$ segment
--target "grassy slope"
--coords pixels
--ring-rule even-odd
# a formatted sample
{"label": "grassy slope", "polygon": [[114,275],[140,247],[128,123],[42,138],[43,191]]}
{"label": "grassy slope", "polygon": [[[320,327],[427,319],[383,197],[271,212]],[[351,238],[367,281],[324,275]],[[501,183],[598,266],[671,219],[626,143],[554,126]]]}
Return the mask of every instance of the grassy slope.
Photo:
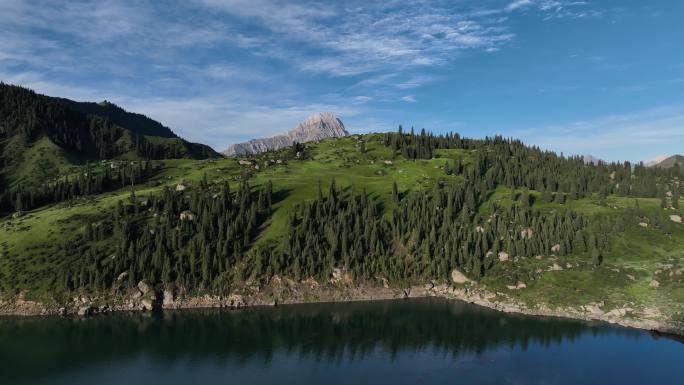
{"label": "grassy slope", "polygon": [[[444,175],[443,170],[444,159],[409,161],[399,158],[393,159],[391,151],[380,143],[381,136],[366,137],[366,150],[363,154],[358,148],[356,136],[333,140],[323,141],[312,150],[313,162],[291,162],[288,167],[269,168],[257,174],[254,179],[258,183],[263,183],[269,180],[273,182],[275,190],[284,190],[284,199],[277,203],[271,225],[262,236],[262,239],[273,239],[283,233],[288,209],[299,202],[316,198],[319,181],[325,193],[333,179],[338,187],[350,187],[360,191],[365,188],[389,213],[392,206],[391,196],[392,182],[396,182],[400,193],[431,187],[437,178],[450,179],[457,182],[461,177]],[[467,159],[468,155],[464,151],[450,150],[441,152],[440,156],[452,156]],[[385,164],[389,160],[393,164]]]}
{"label": "grassy slope", "polygon": [[[530,303],[546,302],[552,306],[580,305],[603,300],[608,308],[626,305],[633,307],[653,307],[666,314],[684,314],[684,287],[682,275],[668,273],[684,269],[684,225],[670,223],[668,231],[632,226],[622,235],[615,238],[602,266],[594,268],[590,255],[576,255],[563,257],[543,256],[542,260],[531,257],[500,263],[483,282],[491,289]],[[441,169],[446,159],[457,157],[468,163],[472,156],[463,150],[439,150],[437,160],[407,161],[399,157],[393,158],[391,152],[379,142],[380,136],[364,136],[366,151],[361,153],[357,136],[325,141],[311,147],[312,161],[291,161],[286,165],[273,165],[256,170],[248,166],[240,166],[235,159],[197,161],[180,159],[162,161],[163,169],[151,183],[137,188],[136,194],[140,197],[159,192],[163,186],[174,186],[179,183],[197,183],[206,172],[209,181],[229,181],[235,185],[242,175],[250,175],[252,185],[272,181],[276,195],[275,213],[258,241],[277,240],[283,233],[288,210],[296,203],[316,197],[319,180],[325,192],[333,177],[338,186],[350,186],[358,190],[365,189],[387,209],[391,208],[392,181],[396,181],[401,192],[429,188],[439,178],[452,183],[461,181],[462,176],[446,176]],[[82,215],[103,215],[120,200],[128,198],[129,190],[121,190],[70,204],[63,203],[37,210],[17,219],[7,218],[0,220],[0,279],[11,276],[18,282],[18,286],[39,297],[45,292],[52,268],[63,261],[54,261],[49,252],[56,244],[83,230]],[[597,215],[610,215],[635,204],[632,198],[609,197],[606,206],[599,205],[595,199],[572,200],[566,205],[590,217]],[[511,192],[501,187],[488,199],[511,205]],[[646,210],[660,210],[658,199],[639,199],[640,206]],[[510,290],[505,286],[522,279],[528,288],[520,290]],[[562,206],[556,204],[535,204],[539,209],[552,210]],[[661,285],[657,290],[648,286],[652,279],[657,279]],[[563,267],[563,271],[547,271],[555,262]],[[269,154],[261,158],[261,162],[270,157],[277,159],[278,155]],[[661,266],[674,265],[667,270]]]}
{"label": "grassy slope", "polygon": [[27,183],[42,181],[67,172],[75,164],[80,164],[79,160],[71,157],[61,148],[55,144],[46,137],[43,137],[30,145],[25,144],[17,137],[8,141],[7,146],[5,150],[10,158],[21,159],[21,162],[10,166],[9,181],[11,185],[21,182],[29,182]]}
{"label": "grassy slope", "polygon": [[[625,232],[612,238],[610,250],[605,254],[602,266],[593,266],[591,255],[580,254],[563,257],[544,256],[540,259],[531,257],[499,263],[482,282],[507,297],[517,298],[531,305],[542,301],[553,306],[579,306],[594,302],[605,302],[604,311],[625,306],[636,309],[649,308],[684,319],[684,278],[677,271],[684,271],[684,225],[666,222],[664,230],[634,225],[628,226]],[[636,199],[612,196],[607,199],[606,205],[600,205],[597,199],[588,198],[568,202],[565,206],[592,218],[620,213],[622,209],[635,206]],[[500,188],[489,198],[501,204],[512,204],[510,189]],[[647,212],[662,211],[659,200],[639,198],[638,205]],[[523,290],[510,290],[507,286],[516,284],[519,279],[528,287]],[[552,210],[561,206],[558,204],[534,204],[539,209]],[[657,289],[650,286],[651,280],[657,280],[660,285]],[[561,266],[563,270],[548,270],[555,264]]]}

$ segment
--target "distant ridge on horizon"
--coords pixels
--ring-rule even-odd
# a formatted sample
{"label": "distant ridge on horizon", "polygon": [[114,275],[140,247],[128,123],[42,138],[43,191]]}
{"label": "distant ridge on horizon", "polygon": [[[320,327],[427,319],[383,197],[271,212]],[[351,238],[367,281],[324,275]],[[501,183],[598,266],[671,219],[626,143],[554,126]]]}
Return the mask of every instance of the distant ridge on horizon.
{"label": "distant ridge on horizon", "polygon": [[677,154],[667,157],[663,157],[659,160],[657,158],[646,164],[650,167],[654,167],[669,168],[674,167],[675,164],[680,167],[684,167],[684,155]]}
{"label": "distant ridge on horizon", "polygon": [[[632,163],[633,165],[642,164],[648,167],[655,167],[668,168],[672,167],[676,164],[680,166],[680,167],[684,167],[684,155],[675,154],[670,156],[666,155],[661,155],[654,158],[648,161],[643,161]],[[601,163],[607,164],[614,163],[614,161],[609,162],[595,156],[589,154],[581,155],[585,165],[597,165]]]}
{"label": "distant ridge on horizon", "polygon": [[600,163],[605,163],[605,161],[592,155],[587,154],[582,156],[584,163],[587,164],[597,165]]}

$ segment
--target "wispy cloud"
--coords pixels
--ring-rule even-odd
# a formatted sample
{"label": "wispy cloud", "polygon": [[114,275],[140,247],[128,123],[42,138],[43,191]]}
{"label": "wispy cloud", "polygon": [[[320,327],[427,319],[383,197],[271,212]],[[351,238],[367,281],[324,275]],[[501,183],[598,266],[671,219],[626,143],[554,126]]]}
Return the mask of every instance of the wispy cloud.
{"label": "wispy cloud", "polygon": [[0,71],[0,79],[7,83],[21,86],[35,90],[39,92],[54,96],[64,97],[76,100],[85,101],[97,101],[107,98],[101,91],[94,88],[81,87],[54,81],[47,79],[38,73],[32,72],[23,72],[15,74]]}
{"label": "wispy cloud", "polygon": [[407,79],[396,84],[396,87],[400,89],[410,89],[417,88],[421,87],[426,84],[437,80],[435,76],[421,75],[416,75],[418,76],[413,76]]}
{"label": "wispy cloud", "polygon": [[244,22],[256,24],[277,34],[286,41],[291,41],[315,51],[314,58],[307,57],[302,60],[293,59],[301,70],[338,76],[354,75],[392,68],[399,70],[414,67],[437,65],[447,62],[452,55],[461,50],[495,48],[511,40],[514,35],[494,20],[476,16],[467,7],[446,3],[407,3],[401,7],[394,2],[376,4],[364,2],[326,3],[308,2],[304,5],[294,5],[270,0],[250,1],[226,1],[204,0],[199,3],[239,18]]}
{"label": "wispy cloud", "polygon": [[532,5],[535,3],[531,0],[515,0],[508,4],[506,7],[507,10],[515,10],[520,8],[524,8]]}
{"label": "wispy cloud", "polygon": [[355,96],[353,99],[358,103],[365,103],[373,100],[373,98],[368,96],[362,95],[358,95],[360,96]]}
{"label": "wispy cloud", "polygon": [[[522,138],[529,142],[551,150],[562,151],[566,154],[592,154],[603,159],[616,161],[621,160],[637,161],[650,159],[667,151],[673,154],[681,151],[681,145],[684,141],[684,105],[672,105],[631,113],[607,116],[560,125],[543,127],[515,132],[514,135]],[[645,154],[644,158],[634,158],[635,154]]]}
{"label": "wispy cloud", "polygon": [[539,12],[546,19],[575,18],[598,17],[602,15],[601,11],[588,7],[588,1],[564,0],[513,0],[504,8],[508,11],[516,11],[533,10]]}
{"label": "wispy cloud", "polygon": [[540,0],[519,0],[512,2],[449,1],[379,2],[352,0],[344,2],[304,0],[299,2],[276,0],[199,0],[162,2],[74,0],[1,0],[0,15],[0,80],[27,86],[44,93],[82,100],[112,100],[123,106],[158,119],[189,139],[209,142],[218,149],[232,141],[285,130],[315,110],[330,110],[343,116],[350,127],[373,129],[390,125],[369,116],[377,113],[392,114],[391,108],[400,109],[424,99],[420,90],[443,79],[437,72],[467,56],[505,50],[517,37],[510,18],[518,13],[534,11],[541,18],[578,17],[590,7],[580,1]]}

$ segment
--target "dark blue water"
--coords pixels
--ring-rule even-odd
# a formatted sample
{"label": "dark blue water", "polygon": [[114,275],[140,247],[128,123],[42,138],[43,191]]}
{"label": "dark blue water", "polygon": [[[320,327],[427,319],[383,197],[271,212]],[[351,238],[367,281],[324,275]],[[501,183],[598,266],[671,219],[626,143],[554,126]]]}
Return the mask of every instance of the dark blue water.
{"label": "dark blue water", "polygon": [[437,299],[407,300],[355,303],[298,305],[230,311],[183,311],[160,314],[117,314],[81,320],[74,318],[0,318],[0,384],[373,384],[684,384],[684,344],[670,338],[658,338],[646,332],[605,325],[553,319],[509,315],[457,302]]}

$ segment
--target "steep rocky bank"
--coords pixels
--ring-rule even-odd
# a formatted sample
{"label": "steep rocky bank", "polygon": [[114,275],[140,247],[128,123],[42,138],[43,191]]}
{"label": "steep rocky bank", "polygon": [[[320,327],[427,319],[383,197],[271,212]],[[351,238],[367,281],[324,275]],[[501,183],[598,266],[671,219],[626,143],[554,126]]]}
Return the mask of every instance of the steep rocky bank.
{"label": "steep rocky bank", "polygon": [[624,326],[680,336],[684,336],[684,325],[680,322],[669,320],[656,309],[633,309],[625,307],[603,311],[603,303],[596,302],[577,307],[551,308],[544,305],[529,306],[511,298],[504,298],[473,283],[459,284],[432,282],[408,288],[394,288],[388,286],[386,280],[379,281],[377,285],[357,286],[343,280],[321,284],[312,279],[296,282],[290,279],[275,276],[267,285],[251,285],[238,292],[226,296],[210,295],[188,295],[170,291],[156,292],[143,281],[124,296],[107,295],[91,297],[76,296],[67,304],[47,304],[24,299],[21,295],[0,302],[0,314],[7,315],[33,316],[38,315],[89,316],[118,311],[146,311],[166,309],[217,308],[240,308],[250,306],[273,306],[300,303],[361,301],[429,297],[438,297],[463,301],[508,313],[515,313],[538,316],[559,317],[590,321],[601,321]]}

